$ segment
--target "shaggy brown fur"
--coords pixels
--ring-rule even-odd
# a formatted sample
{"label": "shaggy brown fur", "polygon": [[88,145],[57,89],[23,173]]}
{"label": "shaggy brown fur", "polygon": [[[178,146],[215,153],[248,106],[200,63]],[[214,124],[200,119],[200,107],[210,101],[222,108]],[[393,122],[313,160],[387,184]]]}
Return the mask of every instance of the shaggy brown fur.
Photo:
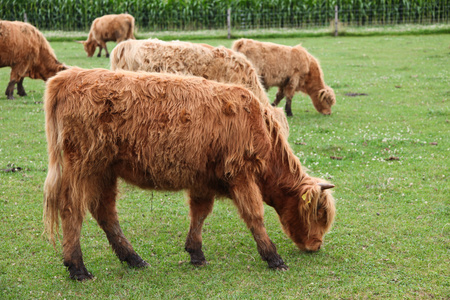
{"label": "shaggy brown fur", "polygon": [[110,15],[106,15],[95,19],[92,24],[87,41],[79,41],[84,45],[84,49],[89,57],[93,56],[97,47],[99,47],[98,57],[101,57],[102,48],[104,48],[106,52],[106,57],[109,57],[109,54],[106,43],[109,41],[116,41],[117,43],[129,39],[135,39],[134,32],[135,21],[134,17],[128,14],[122,14],[116,15],[112,14]]}
{"label": "shaggy brown fur", "polygon": [[[270,107],[269,100],[261,84],[256,71],[248,60],[241,54],[233,51],[224,47],[215,47],[205,44],[197,44],[179,41],[167,42],[156,39],[151,39],[147,40],[131,40],[120,43],[113,50],[111,54],[111,70],[121,70],[174,73],[198,76],[224,83],[231,83],[243,85],[255,94],[265,106]],[[271,108],[276,118],[284,128],[285,135],[288,136],[289,128],[286,117],[281,109]]]}
{"label": "shaggy brown fur", "polygon": [[193,265],[204,265],[206,260],[202,250],[202,228],[204,220],[212,210],[215,196],[230,197],[255,238],[258,251],[271,268],[280,269],[287,268],[267,234],[263,220],[264,213],[263,202],[275,208],[285,231],[300,249],[315,251],[320,248],[324,234],[331,226],[335,213],[334,200],[327,188],[332,185],[319,186],[320,180],[303,173],[299,160],[295,157],[271,112],[262,106],[253,94],[241,86],[218,83],[198,77],[151,73],[115,72],[101,69],[87,70],[73,68],[61,73],[49,80],[45,94],[45,107],[49,160],[48,173],[44,188],[44,217],[47,229],[53,241],[61,217],[63,236],[64,263],[68,268],[71,278],[81,280],[93,278],[84,266],[80,245],[80,233],[85,212],[89,210],[105,233],[118,258],[134,267],[142,267],[148,265],[133,249],[120,228],[116,211],[117,177],[145,189],[172,190],[186,190],[189,196],[191,223],[185,246]]}
{"label": "shaggy brown fur", "polygon": [[14,99],[13,94],[15,85],[17,82],[17,93],[21,96],[27,95],[23,86],[23,81],[25,77],[29,77],[33,79],[42,79],[44,81],[53,76],[58,72],[67,68],[58,61],[50,45],[41,32],[33,26],[29,24],[21,22],[0,21],[0,67],[11,66],[10,80],[5,93],[8,99]]}
{"label": "shaggy brown fur", "polygon": [[276,85],[279,89],[273,104],[275,107],[286,95],[286,100],[285,111],[288,116],[292,116],[291,104],[295,91],[301,91],[309,95],[317,111],[327,115],[331,114],[331,106],[335,104],[336,100],[334,92],[331,88],[324,83],[323,74],[317,59],[307,52],[304,48],[299,45],[292,47],[266,42],[261,42],[249,39],[241,39],[233,42],[232,49],[242,53],[252,62],[261,78],[266,89]]}

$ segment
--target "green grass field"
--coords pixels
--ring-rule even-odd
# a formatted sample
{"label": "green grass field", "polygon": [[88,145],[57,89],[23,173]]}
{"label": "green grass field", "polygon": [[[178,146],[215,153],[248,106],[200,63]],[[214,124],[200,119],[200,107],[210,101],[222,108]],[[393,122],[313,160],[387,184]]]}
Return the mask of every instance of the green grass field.
{"label": "green grass field", "polygon": [[[297,94],[293,100],[293,117],[289,119],[291,146],[311,175],[327,179],[334,183],[337,214],[334,226],[327,235],[324,249],[314,254],[300,252],[282,231],[274,209],[266,206],[266,227],[280,254],[290,268],[287,272],[270,271],[257,252],[255,242],[230,201],[217,201],[213,213],[206,221],[203,237],[205,255],[210,264],[201,268],[192,267],[183,246],[190,222],[184,193],[144,191],[122,183],[118,207],[122,228],[136,250],[152,267],[134,271],[118,261],[110,249],[105,235],[89,214],[84,222],[81,241],[86,267],[95,275],[95,280],[81,283],[70,280],[62,262],[62,250],[59,243],[56,252],[43,235],[42,217],[43,185],[46,176],[47,160],[43,105],[44,82],[25,78],[24,85],[29,96],[9,101],[4,94],[9,78],[9,67],[0,70],[0,299],[73,299],[86,298],[137,299],[274,298],[306,299],[401,298],[417,299],[428,298],[448,299],[450,292],[450,64],[450,35],[403,36],[292,38],[269,40],[276,43],[294,45],[300,43],[321,61],[326,81],[335,91],[338,100],[331,116],[323,116],[316,112],[308,96]],[[109,67],[107,58],[87,58],[81,45],[73,42],[51,42],[59,60],[67,64],[86,68]],[[201,40],[212,45],[231,46],[231,40]],[[12,167],[23,168],[18,172],[5,172]],[[269,90],[271,100],[275,96],[276,88]],[[354,97],[348,93],[368,94]]]}

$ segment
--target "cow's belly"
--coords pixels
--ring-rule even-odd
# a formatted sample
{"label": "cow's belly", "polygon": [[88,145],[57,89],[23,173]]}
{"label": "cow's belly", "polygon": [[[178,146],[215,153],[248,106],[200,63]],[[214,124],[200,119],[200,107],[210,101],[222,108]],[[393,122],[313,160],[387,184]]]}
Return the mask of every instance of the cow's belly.
{"label": "cow's belly", "polygon": [[193,169],[181,164],[173,165],[153,166],[145,168],[140,166],[137,166],[131,163],[122,162],[115,165],[114,169],[116,174],[127,182],[145,189],[170,190],[178,190],[189,189],[195,185],[199,176],[198,170]]}

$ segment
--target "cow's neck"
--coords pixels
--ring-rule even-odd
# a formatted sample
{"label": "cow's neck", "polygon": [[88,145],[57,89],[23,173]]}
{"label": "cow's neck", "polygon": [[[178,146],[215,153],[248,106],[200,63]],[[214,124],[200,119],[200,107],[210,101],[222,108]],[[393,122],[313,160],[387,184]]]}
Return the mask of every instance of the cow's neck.
{"label": "cow's neck", "polygon": [[260,187],[264,198],[265,203],[275,208],[279,215],[283,209],[285,209],[288,204],[292,200],[298,204],[301,183],[304,178],[309,177],[301,168],[300,162],[297,157],[295,157],[291,150],[281,144],[276,145],[270,160],[267,166],[266,172],[262,179]]}

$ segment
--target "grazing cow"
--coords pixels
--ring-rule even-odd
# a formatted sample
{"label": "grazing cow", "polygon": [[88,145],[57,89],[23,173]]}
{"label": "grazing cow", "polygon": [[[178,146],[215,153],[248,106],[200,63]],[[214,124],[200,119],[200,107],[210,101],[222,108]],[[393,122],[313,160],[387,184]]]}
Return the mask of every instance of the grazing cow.
{"label": "grazing cow", "polygon": [[30,24],[17,21],[0,21],[0,68],[8,66],[11,68],[10,80],[5,93],[8,99],[14,99],[13,95],[15,86],[17,83],[17,93],[21,96],[27,95],[23,86],[23,81],[25,77],[29,77],[33,79],[41,79],[45,81],[60,71],[68,68],[58,61],[49,43],[39,30]]}
{"label": "grazing cow", "polygon": [[279,88],[273,105],[277,106],[280,101],[286,96],[286,100],[285,111],[288,116],[292,116],[291,104],[295,91],[301,91],[309,95],[317,111],[323,114],[327,115],[331,114],[331,106],[335,104],[336,100],[333,89],[326,85],[323,78],[323,74],[317,59],[307,52],[304,48],[299,45],[292,47],[266,42],[261,42],[249,39],[241,39],[233,42],[232,49],[242,53],[252,62],[261,78],[266,89],[276,85]]}
{"label": "grazing cow", "polygon": [[[250,62],[241,54],[221,46],[217,48],[206,44],[197,44],[179,41],[167,42],[156,39],[150,39],[148,40],[131,40],[125,41],[117,45],[111,53],[111,70],[120,70],[156,72],[174,73],[198,76],[224,83],[228,83],[241,84],[253,92],[264,105],[270,107],[270,102],[255,70]],[[281,109],[271,108],[276,118],[284,128],[284,133],[287,138],[289,131],[289,126],[286,117]]]}
{"label": "grazing cow", "polygon": [[44,189],[44,215],[47,231],[54,243],[61,217],[63,236],[63,258],[72,279],[83,280],[93,278],[84,266],[80,245],[80,233],[85,212],[89,210],[105,233],[118,258],[133,267],[144,267],[148,265],[134,250],[120,228],[116,208],[117,181],[119,176],[127,182],[146,189],[171,190],[186,190],[189,196],[191,222],[185,246],[193,265],[205,265],[206,260],[202,250],[201,232],[204,220],[212,210],[216,195],[231,198],[254,237],[261,257],[273,269],[287,269],[265,229],[263,219],[264,212],[263,201],[274,208],[286,233],[301,250],[316,251],[321,247],[324,234],[331,226],[335,213],[334,199],[328,190],[332,185],[307,175],[302,169],[298,158],[294,155],[271,112],[262,106],[255,95],[241,86],[214,82],[200,77],[153,73],[71,68],[50,79],[45,94],[46,131],[48,143],[49,164]]}
{"label": "grazing cow", "polygon": [[93,56],[97,47],[99,47],[99,51],[97,57],[101,57],[102,48],[104,48],[106,52],[106,57],[109,57],[109,53],[106,44],[109,41],[115,41],[118,43],[128,39],[135,39],[134,32],[135,21],[134,17],[128,14],[120,14],[118,15],[113,14],[109,15],[106,15],[95,19],[91,26],[88,38],[86,41],[78,41],[84,45],[84,49],[89,57]]}

